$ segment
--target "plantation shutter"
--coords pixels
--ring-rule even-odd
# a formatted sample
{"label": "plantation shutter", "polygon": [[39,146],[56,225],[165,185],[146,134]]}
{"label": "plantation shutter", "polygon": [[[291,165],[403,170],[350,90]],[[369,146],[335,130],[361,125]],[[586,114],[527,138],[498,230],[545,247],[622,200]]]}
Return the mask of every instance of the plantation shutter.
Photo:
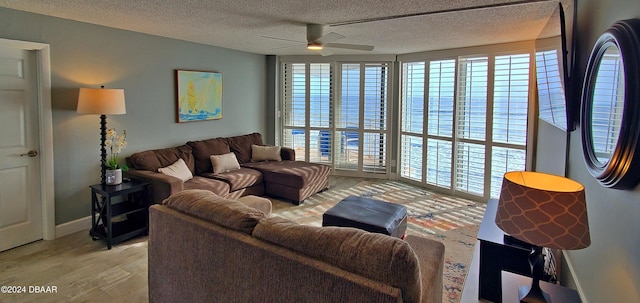
{"label": "plantation shutter", "polygon": [[563,80],[560,73],[559,56],[560,52],[555,49],[541,52],[536,52],[536,67],[538,90],[539,118],[544,120],[563,129],[567,127],[565,103],[565,94],[563,84]]}
{"label": "plantation shutter", "polygon": [[363,145],[363,171],[373,173],[382,172],[386,172],[387,119],[388,113],[387,114],[388,102],[387,98],[388,66],[386,63],[368,63],[364,65],[365,72],[364,85],[363,126],[364,130]]}
{"label": "plantation shutter", "polygon": [[426,183],[442,187],[451,188],[453,141],[454,110],[455,86],[455,71],[456,65],[455,60],[442,60],[440,61],[431,61],[429,69],[428,104],[427,131],[427,140]]}
{"label": "plantation shutter", "polygon": [[360,68],[360,64],[341,64],[341,94],[339,111],[337,114],[337,127],[334,142],[339,148],[335,150],[337,159],[335,165],[338,169],[345,170],[357,171],[358,167],[360,133],[357,131],[360,124],[360,102],[361,90],[360,79],[361,73]]}
{"label": "plantation shutter", "polygon": [[295,149],[296,153],[296,160],[305,160],[305,146],[306,138],[305,134],[306,116],[306,97],[307,93],[306,82],[306,64],[302,63],[285,63],[282,67],[283,78],[282,85],[283,103],[282,101],[283,127],[283,145]]}
{"label": "plantation shutter", "polygon": [[459,61],[458,68],[457,122],[456,129],[457,137],[455,161],[455,190],[481,196],[484,194],[485,154],[485,145],[484,141],[486,137],[487,119],[488,61],[488,57],[471,57],[467,58],[461,57]]}
{"label": "plantation shutter", "polygon": [[529,76],[530,54],[519,54],[518,55],[496,56],[495,61],[493,104],[493,120],[492,134],[493,146],[491,158],[491,178],[490,189],[491,197],[499,197],[503,174],[509,171],[524,170],[526,166],[526,150],[529,92]]}
{"label": "plantation shutter", "polygon": [[416,62],[414,63],[403,63],[403,70],[402,94],[401,141],[400,175],[403,177],[418,181],[422,181],[423,170],[422,166],[423,160],[423,141],[422,137],[424,122],[425,74],[425,62]]}
{"label": "plantation shutter", "polygon": [[496,142],[516,144],[524,146],[526,144],[527,132],[527,121],[529,90],[529,54],[521,55],[499,56],[495,58],[494,94],[493,103],[493,141]]}
{"label": "plantation shutter", "polygon": [[331,71],[330,64],[310,64],[310,127],[317,127],[328,128],[331,126],[332,104],[331,75]]}
{"label": "plantation shutter", "polygon": [[321,163],[331,163],[332,159],[332,139],[331,132],[333,113],[333,95],[331,86],[332,74],[331,64],[327,63],[321,63],[317,64],[310,64],[309,87],[310,92],[309,99],[309,117],[310,125],[309,136],[309,144],[310,148],[309,161]]}
{"label": "plantation shutter", "polygon": [[594,150],[596,156],[600,162],[605,163],[609,160],[614,151],[618,141],[624,105],[624,83],[619,80],[624,79],[622,62],[619,54],[604,53],[601,60],[597,76],[594,90],[591,127],[592,131]]}

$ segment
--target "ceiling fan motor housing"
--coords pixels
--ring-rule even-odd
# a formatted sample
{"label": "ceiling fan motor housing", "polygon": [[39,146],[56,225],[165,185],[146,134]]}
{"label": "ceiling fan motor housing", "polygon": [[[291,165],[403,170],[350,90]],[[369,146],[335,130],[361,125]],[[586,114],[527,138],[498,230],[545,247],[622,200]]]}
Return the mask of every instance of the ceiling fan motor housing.
{"label": "ceiling fan motor housing", "polygon": [[320,24],[308,24],[307,27],[307,40],[308,42],[312,42],[319,39],[323,36],[323,32],[324,26]]}

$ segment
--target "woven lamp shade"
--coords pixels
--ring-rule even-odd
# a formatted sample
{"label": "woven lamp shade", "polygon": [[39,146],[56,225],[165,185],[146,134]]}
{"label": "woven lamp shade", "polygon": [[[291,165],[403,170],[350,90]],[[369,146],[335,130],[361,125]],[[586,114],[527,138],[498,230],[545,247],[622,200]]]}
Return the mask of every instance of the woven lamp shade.
{"label": "woven lamp shade", "polygon": [[504,175],[496,218],[496,223],[503,231],[511,236],[528,243],[543,247],[567,250],[581,249],[589,246],[591,242],[589,233],[584,186],[570,179],[554,175],[536,172],[521,172],[509,172]]}

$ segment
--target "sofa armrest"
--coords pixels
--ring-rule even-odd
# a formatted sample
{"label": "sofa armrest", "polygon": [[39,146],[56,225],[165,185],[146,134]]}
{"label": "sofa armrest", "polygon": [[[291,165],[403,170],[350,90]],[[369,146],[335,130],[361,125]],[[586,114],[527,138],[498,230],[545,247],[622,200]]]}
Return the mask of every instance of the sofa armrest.
{"label": "sofa armrest", "polygon": [[285,147],[281,147],[281,156],[282,160],[288,160],[295,161],[296,159],[295,154],[295,150],[291,148]]}
{"label": "sofa armrest", "polygon": [[125,175],[133,179],[139,179],[150,183],[153,199],[152,204],[159,204],[166,198],[175,193],[182,191],[184,188],[184,182],[178,178],[166,175],[161,173],[144,170],[129,169],[128,171],[124,172]]}
{"label": "sofa armrest", "polygon": [[443,243],[422,237],[413,235],[407,235],[405,239],[415,252],[419,262],[422,282],[422,297],[421,302],[442,302],[443,284],[444,254],[445,248]]}

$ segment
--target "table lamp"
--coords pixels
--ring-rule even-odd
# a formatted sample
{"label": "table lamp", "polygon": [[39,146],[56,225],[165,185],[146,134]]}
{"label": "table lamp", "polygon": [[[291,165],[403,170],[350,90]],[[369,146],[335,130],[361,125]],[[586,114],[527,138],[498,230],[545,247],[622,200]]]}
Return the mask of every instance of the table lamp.
{"label": "table lamp", "polygon": [[529,257],[532,273],[532,284],[527,294],[527,286],[519,287],[520,302],[547,302],[539,284],[543,273],[544,257],[541,252],[543,247],[567,250],[581,249],[589,246],[591,242],[589,233],[584,186],[577,182],[570,179],[554,175],[536,172],[515,171],[507,172],[504,176],[496,216],[496,223],[504,232],[517,239],[532,244],[532,250]]}
{"label": "table lamp", "polygon": [[123,89],[104,89],[104,85],[99,88],[80,88],[77,107],[77,112],[83,114],[100,114],[101,136],[101,184],[105,184],[106,160],[106,149],[105,145],[106,137],[106,115],[109,114],[113,115],[126,113],[124,91]]}

